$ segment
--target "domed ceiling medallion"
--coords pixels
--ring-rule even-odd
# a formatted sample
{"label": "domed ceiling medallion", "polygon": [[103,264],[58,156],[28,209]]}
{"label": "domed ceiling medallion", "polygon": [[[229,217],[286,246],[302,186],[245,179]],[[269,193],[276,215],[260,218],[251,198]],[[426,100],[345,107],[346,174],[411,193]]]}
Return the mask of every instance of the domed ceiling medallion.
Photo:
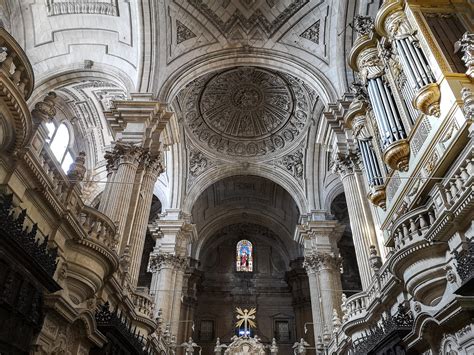
{"label": "domed ceiling medallion", "polygon": [[299,141],[308,124],[311,108],[310,94],[302,82],[292,76],[254,67],[240,67],[196,79],[185,88],[184,109],[184,116],[187,129],[192,139],[198,143],[202,148],[233,157],[256,157],[279,152],[284,149],[292,147]]}

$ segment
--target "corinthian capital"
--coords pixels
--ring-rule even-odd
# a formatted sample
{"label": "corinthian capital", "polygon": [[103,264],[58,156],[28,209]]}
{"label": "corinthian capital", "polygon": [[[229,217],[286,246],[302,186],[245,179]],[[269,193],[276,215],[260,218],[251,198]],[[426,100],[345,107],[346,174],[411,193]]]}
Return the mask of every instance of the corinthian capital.
{"label": "corinthian capital", "polygon": [[160,152],[157,153],[159,154],[153,154],[148,151],[147,151],[142,155],[141,160],[141,164],[142,164],[144,169],[145,169],[146,174],[148,174],[153,177],[152,178],[156,180],[160,174],[164,171],[164,169],[162,161],[162,157]]}
{"label": "corinthian capital", "polygon": [[355,173],[355,172],[360,170],[360,163],[359,156],[355,153],[352,152],[345,156],[339,155],[336,159],[335,163],[333,167],[333,172],[339,174],[341,178],[345,178],[347,176]]}
{"label": "corinthian capital", "polygon": [[157,272],[165,268],[169,268],[181,270],[185,269],[187,265],[187,261],[185,257],[180,256],[168,253],[151,253],[148,266],[148,271],[154,273],[152,272]]}
{"label": "corinthian capital", "polygon": [[144,148],[128,143],[119,141],[116,142],[112,151],[107,151],[104,157],[107,162],[107,170],[110,171],[110,169],[115,169],[121,164],[134,164],[138,165],[140,161],[140,158],[144,152]]}
{"label": "corinthian capital", "polygon": [[332,253],[322,252],[313,252],[305,256],[305,260],[303,264],[307,271],[308,272],[318,272],[322,270],[339,270],[342,262],[342,257],[336,256]]}

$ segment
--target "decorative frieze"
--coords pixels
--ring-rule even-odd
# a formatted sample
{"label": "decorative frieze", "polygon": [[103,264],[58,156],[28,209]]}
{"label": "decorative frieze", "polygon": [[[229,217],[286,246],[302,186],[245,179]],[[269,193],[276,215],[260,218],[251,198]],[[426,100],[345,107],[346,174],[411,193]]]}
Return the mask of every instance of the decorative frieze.
{"label": "decorative frieze", "polygon": [[425,117],[421,122],[417,128],[410,141],[410,149],[414,156],[416,156],[420,150],[422,146],[426,140],[431,130],[431,125],[428,119]]}
{"label": "decorative frieze", "polygon": [[48,16],[64,15],[71,14],[93,14],[115,16],[119,16],[118,9],[117,0],[83,0],[79,1],[75,0],[47,0],[46,5]]}

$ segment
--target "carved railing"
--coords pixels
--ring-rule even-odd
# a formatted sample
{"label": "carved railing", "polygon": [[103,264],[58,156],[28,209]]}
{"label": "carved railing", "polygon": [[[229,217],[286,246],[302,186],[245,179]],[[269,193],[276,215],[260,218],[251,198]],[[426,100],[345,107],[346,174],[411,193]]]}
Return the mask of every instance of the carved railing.
{"label": "carved railing", "polygon": [[[118,349],[123,348],[129,350],[133,349],[133,354],[144,355],[152,355],[158,353],[153,349],[152,345],[144,335],[139,333],[136,328],[132,326],[132,323],[126,320],[117,310],[113,311],[110,310],[110,306],[108,302],[99,306],[96,312],[95,317],[99,330],[106,335],[109,333],[115,333],[114,337],[108,340],[115,344],[119,338],[121,342],[113,345]],[[116,337],[119,333],[120,338]]]}
{"label": "carved railing", "polygon": [[467,240],[467,248],[461,252],[455,251],[453,253],[455,257],[456,263],[456,269],[459,276],[461,280],[462,284],[464,284],[474,278],[474,237]]}
{"label": "carved railing", "polygon": [[24,52],[18,44],[8,32],[4,28],[0,28],[0,71],[5,77],[9,78],[14,85],[18,90],[25,100],[27,100],[32,92],[34,84],[34,77],[32,68]]}
{"label": "carved railing", "polygon": [[34,224],[28,232],[24,227],[26,215],[26,209],[21,210],[21,211],[17,217],[14,217],[12,210],[13,206],[12,201],[13,195],[0,195],[0,231],[3,237],[8,238],[16,242],[22,250],[28,254],[32,258],[45,270],[49,277],[53,277],[57,266],[57,248],[50,249],[48,246],[48,237],[45,237],[43,241],[37,240],[37,224]]}
{"label": "carved railing", "polygon": [[112,251],[116,251],[117,247],[116,230],[115,224],[105,215],[92,207],[84,206],[80,213],[80,224],[87,234],[88,238],[108,248]]}
{"label": "carved railing", "polygon": [[151,319],[153,318],[154,306],[155,306],[153,298],[149,294],[148,288],[142,287],[138,287],[131,295],[133,303],[137,312],[138,313],[147,317]]}
{"label": "carved railing", "polygon": [[412,329],[413,323],[413,317],[410,311],[403,305],[399,305],[398,311],[394,316],[389,313],[382,317],[380,323],[379,323],[365,331],[358,339],[354,341],[353,349],[355,354],[367,354],[380,347],[382,348],[386,347],[387,341],[383,341],[389,338],[395,338],[393,339],[399,341]]}
{"label": "carved railing", "polygon": [[417,208],[404,215],[402,219],[399,219],[395,225],[394,225],[392,234],[394,239],[395,249],[401,249],[425,237],[426,233],[436,220],[434,209],[432,205],[428,205]]}
{"label": "carved railing", "polygon": [[360,292],[348,298],[345,305],[347,310],[346,317],[347,315],[347,321],[352,321],[356,319],[362,318],[366,315],[367,300],[367,296],[365,292]]}
{"label": "carved railing", "polygon": [[449,173],[446,177],[444,183],[439,183],[435,184],[430,194],[431,198],[426,204],[415,209],[405,214],[401,217],[390,227],[388,242],[390,246],[391,242],[397,250],[405,248],[418,241],[435,239],[456,218],[462,218],[465,213],[468,213],[473,204],[474,160],[470,152],[458,167]]}

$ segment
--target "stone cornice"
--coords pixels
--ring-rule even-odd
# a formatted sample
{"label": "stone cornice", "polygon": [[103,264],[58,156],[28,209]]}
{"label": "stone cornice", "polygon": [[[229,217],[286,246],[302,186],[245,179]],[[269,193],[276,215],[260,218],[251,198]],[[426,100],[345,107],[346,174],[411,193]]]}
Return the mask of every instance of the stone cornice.
{"label": "stone cornice", "polygon": [[305,221],[304,223],[297,225],[294,239],[301,244],[306,244],[307,241],[313,247],[316,245],[323,245],[330,248],[333,243],[335,245],[342,235],[345,228],[346,227],[335,220],[326,220]]}

